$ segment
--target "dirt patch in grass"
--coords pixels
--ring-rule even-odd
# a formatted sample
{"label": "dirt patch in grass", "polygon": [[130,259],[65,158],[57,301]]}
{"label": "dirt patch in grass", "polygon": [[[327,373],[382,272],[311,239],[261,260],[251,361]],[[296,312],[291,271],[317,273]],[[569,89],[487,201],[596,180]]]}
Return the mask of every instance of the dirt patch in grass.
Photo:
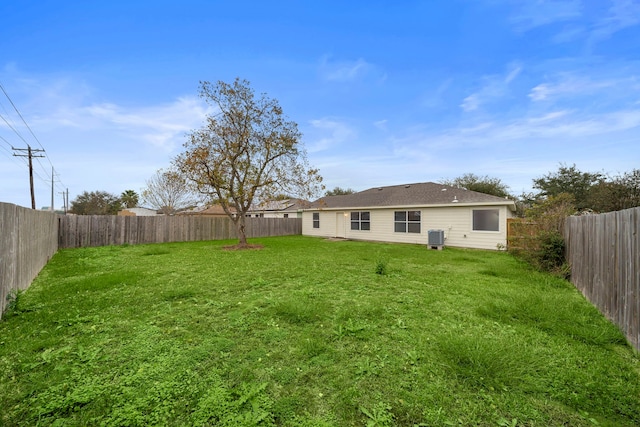
{"label": "dirt patch in grass", "polygon": [[246,250],[260,250],[264,248],[264,246],[260,244],[235,244],[237,245],[233,245],[223,246],[223,250],[229,251]]}

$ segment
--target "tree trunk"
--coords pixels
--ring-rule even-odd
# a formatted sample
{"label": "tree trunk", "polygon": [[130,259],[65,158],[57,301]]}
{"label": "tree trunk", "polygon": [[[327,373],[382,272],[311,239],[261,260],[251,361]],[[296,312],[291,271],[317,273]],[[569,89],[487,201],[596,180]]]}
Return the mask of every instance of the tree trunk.
{"label": "tree trunk", "polygon": [[238,242],[238,246],[240,247],[247,246],[247,241],[245,227],[245,219],[243,215],[237,219],[236,224],[237,232],[239,241]]}

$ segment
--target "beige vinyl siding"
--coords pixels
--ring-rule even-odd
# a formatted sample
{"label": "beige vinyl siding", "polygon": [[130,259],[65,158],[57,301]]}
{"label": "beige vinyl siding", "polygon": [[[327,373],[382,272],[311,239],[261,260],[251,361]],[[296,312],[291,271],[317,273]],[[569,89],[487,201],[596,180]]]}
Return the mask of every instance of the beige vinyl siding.
{"label": "beige vinyl siding", "polygon": [[302,221],[302,234],[307,236],[328,237],[336,237],[336,211],[320,211],[319,228],[313,228],[313,211],[303,212]]}
{"label": "beige vinyl siding", "polygon": [[[391,242],[423,244],[422,243],[426,244],[426,232],[421,224],[421,233],[398,233],[394,232],[394,211],[403,209],[377,209],[375,210],[369,210],[371,221],[371,229],[367,231],[350,230],[349,225],[347,228],[347,238]],[[426,209],[412,209],[424,212]]]}
{"label": "beige vinyl siding", "polygon": [[[326,237],[344,237],[350,239],[419,244],[428,244],[428,230],[435,229],[445,230],[445,246],[487,249],[497,249],[499,245],[506,246],[506,220],[513,215],[506,206],[455,206],[453,207],[430,207],[426,208],[408,207],[376,209],[357,209],[340,211],[332,210],[320,210],[320,228],[313,229],[312,211],[304,212],[303,217],[303,235]],[[394,212],[405,210],[417,210],[421,212],[420,233],[403,233],[394,231]],[[499,213],[499,231],[476,231],[472,229],[474,209],[497,209]],[[371,230],[351,230],[350,223],[350,213],[355,211],[365,211],[370,212]],[[335,219],[341,214],[344,219],[344,227],[336,231],[336,226],[339,222]]]}
{"label": "beige vinyl siding", "polygon": [[[425,219],[429,229],[442,229],[445,233],[445,246],[485,249],[497,249],[499,245],[506,246],[506,233],[507,229],[506,220],[512,216],[511,211],[504,206],[486,207],[465,207],[430,208]],[[497,209],[499,212],[499,231],[473,231],[473,209]]]}

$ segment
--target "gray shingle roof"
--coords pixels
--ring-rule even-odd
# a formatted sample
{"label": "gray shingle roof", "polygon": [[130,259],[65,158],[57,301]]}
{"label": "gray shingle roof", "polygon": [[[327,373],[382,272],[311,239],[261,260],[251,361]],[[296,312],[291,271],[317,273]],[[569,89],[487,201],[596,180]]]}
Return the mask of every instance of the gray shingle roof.
{"label": "gray shingle roof", "polygon": [[322,197],[311,204],[310,209],[317,209],[375,207],[396,207],[405,206],[438,205],[473,204],[511,205],[515,208],[514,202],[500,197],[436,183],[427,182],[425,183],[407,184],[383,187],[376,187],[352,194]]}
{"label": "gray shingle roof", "polygon": [[289,199],[268,201],[256,205],[251,207],[250,211],[254,212],[263,211],[277,212],[282,211],[295,211],[309,206],[311,203],[303,199],[291,198]]}

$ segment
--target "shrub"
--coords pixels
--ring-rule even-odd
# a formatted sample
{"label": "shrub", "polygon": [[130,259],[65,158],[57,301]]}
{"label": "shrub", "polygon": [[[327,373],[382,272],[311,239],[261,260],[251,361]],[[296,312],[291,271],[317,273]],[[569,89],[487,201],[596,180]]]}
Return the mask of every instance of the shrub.
{"label": "shrub", "polygon": [[512,230],[518,230],[518,236],[510,236],[511,244],[515,242],[520,244],[509,248],[510,252],[528,262],[538,269],[552,273],[565,278],[569,277],[570,271],[564,255],[565,245],[563,234],[564,220],[575,211],[572,196],[565,194],[560,194],[537,203],[525,212],[526,220],[520,222],[518,228],[512,226]]}
{"label": "shrub", "polygon": [[554,272],[558,272],[566,265],[564,251],[565,253],[565,242],[563,236],[558,232],[552,231],[539,234],[540,247],[535,255],[538,266],[545,271]]}
{"label": "shrub", "polygon": [[18,315],[22,312],[21,299],[24,292],[23,290],[19,290],[13,289],[8,294],[6,298],[7,303],[6,307],[6,311],[4,315],[6,319],[12,315]]}
{"label": "shrub", "polygon": [[387,273],[387,264],[386,260],[382,259],[379,259],[376,264],[375,271],[376,274],[381,275],[386,275]]}

